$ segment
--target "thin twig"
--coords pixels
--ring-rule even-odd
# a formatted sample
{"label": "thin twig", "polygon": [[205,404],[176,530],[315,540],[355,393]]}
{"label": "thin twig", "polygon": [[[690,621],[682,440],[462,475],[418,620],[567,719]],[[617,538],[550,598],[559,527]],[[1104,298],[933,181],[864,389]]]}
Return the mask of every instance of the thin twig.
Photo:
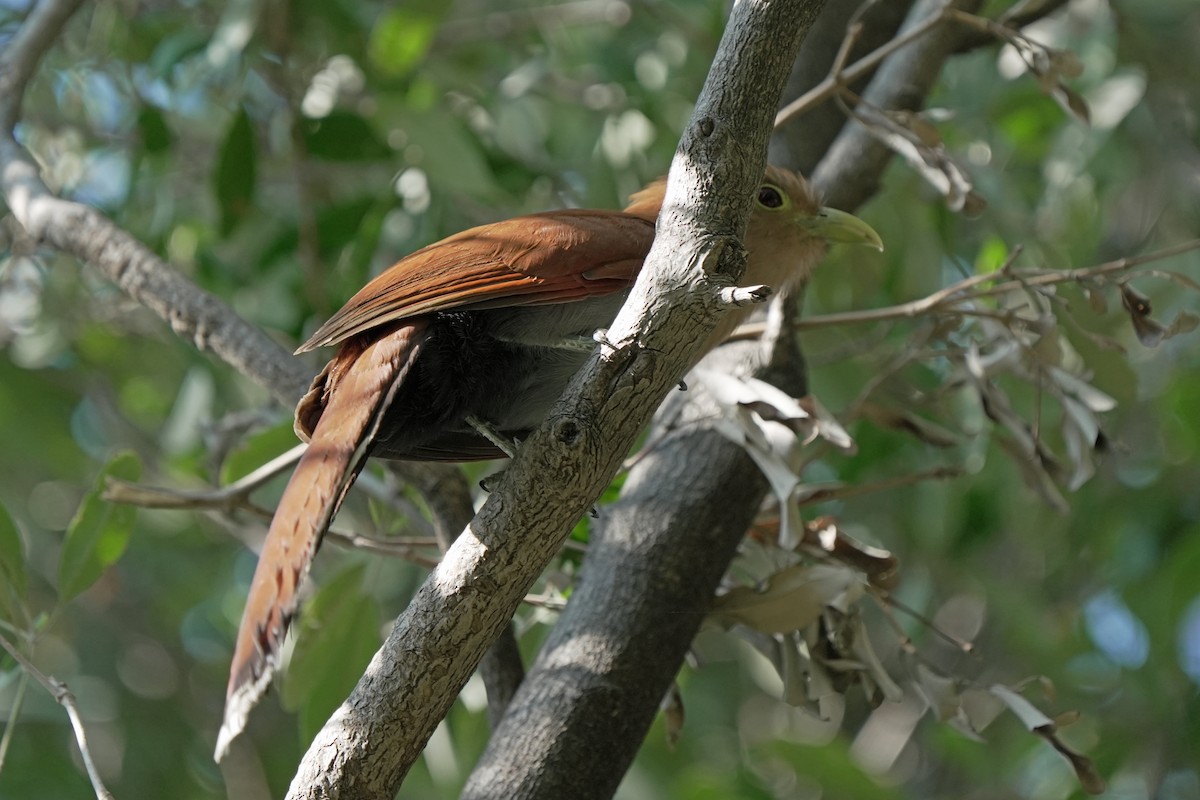
{"label": "thin twig", "polygon": [[5,761],[24,702],[25,693],[28,687],[29,677],[28,673],[22,671],[12,698],[9,715],[3,735],[0,739],[0,773],[2,773]]}
{"label": "thin twig", "polygon": [[0,636],[0,645],[21,667],[30,676],[40,683],[66,711],[71,722],[84,764],[98,800],[114,800],[113,796],[104,785],[89,748],[85,728],[73,695],[66,684],[42,672],[5,638]]}
{"label": "thin twig", "polygon": [[860,484],[847,484],[841,483],[811,487],[798,504],[800,508],[834,500],[840,500],[912,485],[928,480],[947,480],[959,477],[963,474],[963,468],[955,466],[941,466],[922,471]]}
{"label": "thin twig", "polygon": [[826,314],[807,318],[793,323],[796,331],[910,318],[933,312],[949,311],[945,305],[997,296],[1034,286],[1045,286],[1081,282],[1100,277],[1128,271],[1143,264],[1158,261],[1200,249],[1200,239],[1196,239],[1140,256],[1127,257],[1088,267],[1066,270],[1037,271],[1030,277],[1024,271],[1021,276],[989,288],[976,291],[968,291],[979,285],[1013,273],[1000,270],[990,273],[972,276],[942,289],[924,298],[901,304],[874,309]]}
{"label": "thin twig", "polygon": [[[331,529],[326,534],[326,538],[335,544],[374,554],[401,559],[430,570],[434,569],[439,564],[439,559],[419,555],[413,545],[397,543],[358,534],[350,534]],[[420,546],[437,548],[438,544],[435,539],[430,538]]]}
{"label": "thin twig", "polygon": [[[949,18],[950,5],[948,1],[939,11],[928,16],[919,23],[857,61],[845,70],[831,72],[830,76],[779,111],[776,116],[774,126],[778,128],[833,96],[838,90],[866,75],[894,52],[924,35]],[[846,37],[857,36],[852,26]]]}
{"label": "thin twig", "polygon": [[[949,0],[940,9],[909,29],[857,61],[849,67],[843,69],[844,61],[859,34],[861,12],[857,13],[850,24],[838,55],[827,78],[779,111],[774,126],[779,128],[833,96],[840,90],[869,73],[891,54],[924,35],[943,22],[955,22],[967,25],[980,37],[967,43],[972,48],[986,41],[995,41],[997,36],[1007,39],[1012,31],[1050,12],[1041,9],[1024,15],[1013,16],[1011,9],[995,21],[953,8]],[[1050,4],[1051,10],[1063,4],[1061,0]]]}
{"label": "thin twig", "polygon": [[272,516],[249,501],[249,495],[263,485],[295,464],[308,445],[300,444],[264,464],[240,479],[224,486],[211,489],[198,490],[168,489],[137,484],[110,478],[103,492],[104,501],[129,504],[147,508],[174,509],[220,509],[225,510],[244,509],[268,516]]}
{"label": "thin twig", "polygon": [[[870,585],[867,589],[887,608],[894,608],[903,612],[924,625],[935,634],[952,645],[966,655],[973,655],[975,651],[972,643],[954,636],[943,630],[931,619],[897,599],[891,591]],[[914,649],[909,653],[919,657],[919,653]],[[912,641],[905,634],[907,640]]]}

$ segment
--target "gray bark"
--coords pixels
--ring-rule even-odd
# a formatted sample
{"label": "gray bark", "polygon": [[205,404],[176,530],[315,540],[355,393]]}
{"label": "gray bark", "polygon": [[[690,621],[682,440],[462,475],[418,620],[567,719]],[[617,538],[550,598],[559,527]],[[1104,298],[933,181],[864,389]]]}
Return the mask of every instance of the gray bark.
{"label": "gray bark", "polygon": [[[546,423],[528,440],[481,511],[418,592],[348,700],[318,734],[298,770],[288,796],[292,798],[390,797],[490,644],[558,548],[571,526],[605,487],[655,407],[676,382],[715,323],[721,289],[744,269],[744,252],[738,243],[762,172],[773,113],[803,30],[810,22],[820,3],[778,0],[745,0],[738,4],[674,162],[657,239],[628,301],[608,331],[608,341],[584,368]],[[570,797],[603,796],[578,779]],[[505,785],[486,790],[486,796],[515,797]]]}
{"label": "gray bark", "polygon": [[[766,483],[742,449],[714,432],[689,426],[671,434],[657,428],[648,435],[656,447],[631,469],[619,501],[604,509],[572,597],[533,665],[467,785],[463,799],[505,798],[611,797],[637,752],[662,698],[666,695],[738,545],[767,491]],[[777,343],[736,343],[713,353],[726,367],[737,364],[799,397],[806,392],[806,374],[796,340],[786,333]],[[942,25],[915,57],[886,62],[873,81],[883,86],[904,85],[938,72],[958,41],[954,31]],[[874,187],[888,159],[842,160],[823,162],[815,186],[828,197],[841,185]],[[672,399],[691,404],[690,410],[663,409],[659,422],[705,416],[697,390]],[[840,207],[852,211],[871,194],[857,192]],[[909,93],[904,98],[919,105],[925,95]],[[830,65],[808,71],[823,76]]]}

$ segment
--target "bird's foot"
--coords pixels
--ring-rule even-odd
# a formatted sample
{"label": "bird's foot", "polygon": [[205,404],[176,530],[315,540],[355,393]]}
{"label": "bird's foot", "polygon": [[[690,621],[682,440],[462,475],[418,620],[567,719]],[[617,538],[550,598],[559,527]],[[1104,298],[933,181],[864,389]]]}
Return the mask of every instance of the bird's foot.
{"label": "bird's foot", "polygon": [[506,436],[489,423],[474,415],[469,415],[466,419],[466,423],[506,454],[509,458],[513,458],[516,453],[517,444],[516,440]]}
{"label": "bird's foot", "polygon": [[501,468],[495,472],[485,476],[478,481],[478,486],[484,493],[488,494],[492,493],[499,484],[499,482],[506,471],[506,468]]}

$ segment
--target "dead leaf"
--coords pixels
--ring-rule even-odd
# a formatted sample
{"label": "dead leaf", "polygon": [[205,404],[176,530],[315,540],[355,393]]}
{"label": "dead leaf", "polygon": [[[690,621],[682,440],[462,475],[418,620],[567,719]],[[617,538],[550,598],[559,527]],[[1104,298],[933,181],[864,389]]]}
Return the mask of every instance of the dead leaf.
{"label": "dead leaf", "polygon": [[1054,69],[1065,78],[1074,79],[1080,77],[1083,73],[1083,66],[1077,55],[1073,51],[1067,50],[1054,50],[1049,52]]}
{"label": "dead leaf", "polygon": [[1166,337],[1167,329],[1151,317],[1152,309],[1149,298],[1139,292],[1128,283],[1121,283],[1120,288],[1123,306],[1127,311],[1139,340],[1145,347],[1155,347]]}
{"label": "dead leaf", "polygon": [[674,752],[682,735],[682,730],[686,716],[685,710],[678,684],[673,682],[660,707],[664,715],[666,744],[670,752]]}
{"label": "dead leaf", "polygon": [[1085,756],[1075,751],[1069,747],[1051,731],[1039,729],[1035,733],[1048,741],[1054,749],[1066,758],[1071,765],[1083,789],[1090,794],[1095,795],[1103,794],[1106,790],[1106,783],[1097,771],[1093,762]]}
{"label": "dead leaf", "polygon": [[1200,317],[1190,312],[1184,311],[1177,315],[1168,327],[1164,338],[1169,338],[1181,334],[1193,331],[1200,327]]}
{"label": "dead leaf", "polygon": [[1054,722],[1024,697],[1006,686],[997,684],[990,687],[989,691],[997,697],[1018,717],[1028,730],[1034,731],[1039,728],[1048,727],[1053,731]]}
{"label": "dead leaf", "polygon": [[1077,92],[1062,82],[1056,82],[1049,92],[1050,96],[1066,111],[1083,124],[1090,126],[1091,122],[1091,116],[1090,109],[1085,99]]}
{"label": "dead leaf", "polygon": [[961,696],[957,680],[937,673],[923,663],[918,663],[916,668],[917,678],[916,687],[937,720],[946,721],[957,717],[962,713],[961,704]]}
{"label": "dead leaf", "polygon": [[1048,371],[1055,381],[1063,390],[1076,397],[1084,405],[1093,412],[1100,413],[1111,411],[1117,406],[1116,400],[1079,377],[1059,367],[1051,367]]}
{"label": "dead leaf", "polygon": [[865,674],[869,676],[879,688],[885,699],[891,702],[900,702],[904,695],[903,689],[893,680],[882,664],[872,645],[866,627],[858,614],[854,615],[851,651],[861,661]]}
{"label": "dead leaf", "polygon": [[[940,140],[940,135],[926,123],[920,124],[920,130],[914,130],[913,117],[884,112],[861,101],[853,113],[868,132],[907,161],[909,165],[944,197],[947,207],[956,212],[980,213],[986,206],[986,201],[974,191],[970,177],[952,158]],[[936,138],[937,144],[927,143],[927,138]]]}
{"label": "dead leaf", "polygon": [[1094,312],[1099,315],[1107,314],[1108,309],[1108,302],[1107,297],[1102,288],[1086,286],[1083,289],[1084,294]]}
{"label": "dead leaf", "polygon": [[988,690],[997,697],[1018,717],[1028,730],[1045,739],[1052,747],[1066,758],[1074,770],[1083,788],[1090,794],[1102,794],[1105,790],[1105,782],[1099,775],[1090,759],[1076,752],[1066,745],[1057,735],[1057,727],[1054,721],[1038,709],[1024,697],[1005,686],[995,685]]}
{"label": "dead leaf", "polygon": [[711,614],[720,621],[741,624],[764,633],[785,633],[805,628],[818,620],[825,607],[844,593],[857,586],[861,592],[862,578],[856,571],[840,565],[820,564],[814,565],[796,564],[773,575],[760,587],[736,587],[717,598],[713,605]]}
{"label": "dead leaf", "polygon": [[821,516],[805,524],[803,544],[818,549],[865,574],[872,585],[887,589],[893,588],[898,583],[899,561],[891,552],[861,543],[842,531],[833,517]]}
{"label": "dead leaf", "polygon": [[816,420],[815,429],[816,435],[847,454],[852,455],[857,452],[857,446],[846,430],[841,425],[833,414],[826,409],[814,395],[808,394],[798,400],[798,404],[811,418]]}

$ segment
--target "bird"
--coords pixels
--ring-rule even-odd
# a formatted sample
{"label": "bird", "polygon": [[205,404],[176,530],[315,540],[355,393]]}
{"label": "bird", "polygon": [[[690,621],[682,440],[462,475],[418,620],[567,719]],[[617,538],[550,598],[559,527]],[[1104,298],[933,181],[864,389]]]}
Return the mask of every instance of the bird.
{"label": "bird", "polygon": [[[411,253],[370,281],[295,351],[299,354],[331,345],[340,346],[295,408],[295,431],[308,444],[283,493],[265,539],[237,635],[215,758],[220,761],[267,689],[278,664],[284,636],[297,609],[298,592],[321,541],[345,495],[369,456],[385,459],[462,462],[502,458],[543,419],[594,347],[593,334],[612,323],[651,248],[667,182],[663,177],[633,195],[623,211],[571,209],[535,213],[468,229]],[[755,195],[744,238],[747,255],[746,282],[782,289],[805,280],[833,242],[883,247],[879,236],[869,225],[851,214],[821,206],[817,194],[801,175],[769,164]],[[744,318],[749,309],[726,311],[704,350],[721,343]]]}

